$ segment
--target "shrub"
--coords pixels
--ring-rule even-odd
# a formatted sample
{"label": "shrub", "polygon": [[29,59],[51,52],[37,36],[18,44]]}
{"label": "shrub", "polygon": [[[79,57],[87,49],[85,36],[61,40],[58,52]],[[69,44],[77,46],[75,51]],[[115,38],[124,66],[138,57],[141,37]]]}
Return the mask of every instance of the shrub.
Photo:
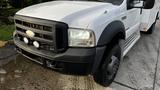
{"label": "shrub", "polygon": [[43,2],[52,1],[54,0],[9,0],[9,4],[14,7],[17,8],[21,8],[35,4]]}

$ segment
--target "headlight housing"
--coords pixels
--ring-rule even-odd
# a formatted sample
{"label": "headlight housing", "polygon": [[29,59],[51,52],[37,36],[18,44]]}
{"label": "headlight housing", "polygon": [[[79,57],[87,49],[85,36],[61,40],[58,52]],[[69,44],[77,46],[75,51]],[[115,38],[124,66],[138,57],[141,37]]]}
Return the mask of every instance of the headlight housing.
{"label": "headlight housing", "polygon": [[16,31],[13,32],[13,37],[17,36],[16,35]]}
{"label": "headlight housing", "polygon": [[68,33],[69,46],[74,47],[94,47],[95,45],[95,36],[93,31],[89,30],[74,29],[70,29],[69,28]]}

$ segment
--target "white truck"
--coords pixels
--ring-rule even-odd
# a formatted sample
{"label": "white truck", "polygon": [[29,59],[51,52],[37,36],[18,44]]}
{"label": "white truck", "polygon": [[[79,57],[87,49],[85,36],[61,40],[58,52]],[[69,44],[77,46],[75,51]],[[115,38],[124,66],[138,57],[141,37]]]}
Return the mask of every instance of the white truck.
{"label": "white truck", "polygon": [[159,10],[159,0],[92,0],[75,1],[73,0],[71,1],[53,1],[39,4],[27,7],[19,11],[15,15],[15,25],[16,29],[13,35],[17,51],[26,57],[46,67],[52,68],[57,71],[74,74],[82,74],[92,75],[97,83],[103,86],[107,86],[111,84],[115,77],[119,67],[121,61],[126,54],[137,41],[140,37],[140,32],[142,31],[150,34],[154,31],[156,22],[158,18]]}

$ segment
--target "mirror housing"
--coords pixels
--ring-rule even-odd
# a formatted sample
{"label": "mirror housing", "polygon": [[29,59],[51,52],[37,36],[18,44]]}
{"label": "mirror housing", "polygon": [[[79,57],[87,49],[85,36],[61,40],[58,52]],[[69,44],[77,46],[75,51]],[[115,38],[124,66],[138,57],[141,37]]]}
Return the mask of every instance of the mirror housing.
{"label": "mirror housing", "polygon": [[154,7],[155,1],[156,0],[144,0],[144,9],[152,9]]}

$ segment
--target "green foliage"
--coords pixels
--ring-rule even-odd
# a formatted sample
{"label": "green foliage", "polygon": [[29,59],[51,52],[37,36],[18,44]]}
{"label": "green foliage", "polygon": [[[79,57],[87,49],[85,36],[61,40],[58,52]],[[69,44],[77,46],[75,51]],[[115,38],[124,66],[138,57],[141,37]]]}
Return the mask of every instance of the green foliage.
{"label": "green foliage", "polygon": [[[20,9],[8,8],[2,8],[4,9],[0,9],[0,25],[5,24],[13,24],[13,18],[14,14]],[[12,16],[12,17],[11,18],[11,16]]]}
{"label": "green foliage", "polygon": [[25,2],[23,1],[25,0],[9,0],[9,4],[14,7],[17,8],[22,8],[23,7]]}
{"label": "green foliage", "polygon": [[9,0],[9,4],[14,7],[17,8],[21,8],[35,4],[43,2],[52,1],[54,0]]}
{"label": "green foliage", "polygon": [[15,29],[14,25],[0,25],[0,40],[5,41],[12,39],[12,36],[13,32]]}
{"label": "green foliage", "polygon": [[5,9],[0,9],[0,16],[8,17],[9,16],[14,16],[14,14],[20,9],[11,8],[7,8]]}
{"label": "green foliage", "polygon": [[4,7],[2,8],[7,7],[7,1],[5,0],[0,0],[0,8],[1,8]]}

